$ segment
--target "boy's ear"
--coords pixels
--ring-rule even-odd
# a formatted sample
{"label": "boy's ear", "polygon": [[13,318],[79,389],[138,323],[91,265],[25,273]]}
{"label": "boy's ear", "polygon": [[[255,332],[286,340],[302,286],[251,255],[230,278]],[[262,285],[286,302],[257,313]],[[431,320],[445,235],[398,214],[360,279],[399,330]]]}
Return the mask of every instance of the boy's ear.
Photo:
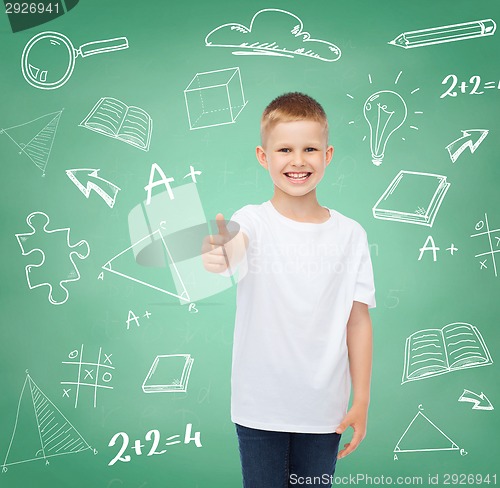
{"label": "boy's ear", "polygon": [[331,145],[329,145],[326,150],[325,160],[327,165],[330,163],[333,156],[334,151],[334,147]]}
{"label": "boy's ear", "polygon": [[256,149],[256,156],[260,164],[267,170],[268,168],[267,161],[267,157],[264,148],[261,146],[257,146]]}

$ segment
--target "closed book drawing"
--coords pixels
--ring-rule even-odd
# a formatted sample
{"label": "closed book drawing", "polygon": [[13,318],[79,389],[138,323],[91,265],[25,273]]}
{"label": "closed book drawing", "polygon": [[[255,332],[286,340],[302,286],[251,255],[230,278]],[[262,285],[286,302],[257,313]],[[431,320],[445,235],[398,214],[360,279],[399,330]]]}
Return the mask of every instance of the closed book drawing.
{"label": "closed book drawing", "polygon": [[413,172],[401,170],[395,177],[373,208],[373,214],[375,218],[380,219],[399,221],[421,225],[432,226],[437,213],[450,184],[446,180],[446,176],[424,173]]}
{"label": "closed book drawing", "polygon": [[458,322],[449,324],[440,329],[425,329],[414,333],[407,338],[405,350],[405,360],[402,384],[411,381],[423,379],[461,369],[489,365],[493,363],[487,347],[478,329],[472,324]]}
{"label": "closed book drawing", "polygon": [[149,150],[152,128],[152,120],[149,114],[139,107],[129,106],[119,100],[109,97],[104,97],[99,100],[88,115],[79,125],[83,127],[116,139],[139,148],[145,151]]}
{"label": "closed book drawing", "polygon": [[188,354],[177,354],[175,355],[160,355],[156,357],[143,383],[142,388],[145,393],[166,392],[183,392],[187,391],[188,382],[192,366],[194,359]]}

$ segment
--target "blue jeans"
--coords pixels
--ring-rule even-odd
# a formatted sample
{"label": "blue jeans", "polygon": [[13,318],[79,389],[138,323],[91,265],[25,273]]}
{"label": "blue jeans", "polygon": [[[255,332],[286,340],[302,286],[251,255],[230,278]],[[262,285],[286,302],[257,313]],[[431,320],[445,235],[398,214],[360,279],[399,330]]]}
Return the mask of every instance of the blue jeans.
{"label": "blue jeans", "polygon": [[311,433],[276,432],[250,428],[235,423],[238,439],[244,488],[281,488],[304,487],[331,487],[331,482],[335,469],[338,450],[341,434],[333,433],[320,434]]}

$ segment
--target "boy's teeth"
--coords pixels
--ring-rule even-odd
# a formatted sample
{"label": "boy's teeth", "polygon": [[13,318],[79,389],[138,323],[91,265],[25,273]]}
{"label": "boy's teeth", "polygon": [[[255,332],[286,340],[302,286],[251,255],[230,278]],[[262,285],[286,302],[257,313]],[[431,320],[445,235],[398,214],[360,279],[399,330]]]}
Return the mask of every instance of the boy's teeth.
{"label": "boy's teeth", "polygon": [[309,175],[309,173],[284,173],[289,177],[293,178],[297,178],[299,179],[305,177]]}

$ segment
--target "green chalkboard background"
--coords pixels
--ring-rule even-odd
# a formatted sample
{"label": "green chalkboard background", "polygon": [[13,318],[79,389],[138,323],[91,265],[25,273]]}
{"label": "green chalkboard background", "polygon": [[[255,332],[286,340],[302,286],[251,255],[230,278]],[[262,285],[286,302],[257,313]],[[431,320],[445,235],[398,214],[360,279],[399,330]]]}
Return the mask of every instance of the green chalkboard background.
{"label": "green chalkboard background", "polygon": [[[236,285],[183,306],[179,299],[101,269],[107,261],[131,245],[128,213],[144,200],[153,162],[162,169],[174,189],[192,183],[190,165],[196,172],[196,191],[204,212],[201,224],[221,212],[227,217],[246,204],[264,202],[273,196],[273,183],[254,157],[261,111],[276,96],[287,91],[304,91],[322,103],[328,115],[335,156],[317,190],[319,202],[359,221],[368,233],[376,282],[377,308],[371,311],[374,333],[372,393],[367,436],[355,453],[337,463],[337,485],[354,475],[360,486],[400,477],[422,477],[421,486],[428,486],[430,475],[444,484],[446,474],[488,476],[495,483],[500,449],[495,435],[499,430],[498,327],[500,279],[493,260],[500,247],[499,165],[500,35],[405,49],[387,43],[403,32],[485,19],[500,20],[498,1],[311,1],[236,2],[227,0],[176,2],[114,0],[82,0],[69,11],[47,23],[13,33],[7,14],[0,15],[0,129],[2,215],[1,249],[0,420],[0,487],[164,487],[217,488],[242,486],[238,448],[230,413],[230,376]],[[343,50],[339,61],[328,62],[308,57],[236,56],[230,48],[205,47],[205,37],[214,27],[233,22],[248,26],[254,14],[265,8],[283,9],[299,17],[312,38],[330,41]],[[406,338],[418,330],[443,327],[456,321],[474,325],[482,336],[494,363],[402,384]],[[25,219],[33,212],[44,212],[50,219],[47,230],[70,228],[70,244],[85,240],[91,250],[87,259],[74,259],[81,279],[66,284],[70,295],[64,304],[51,304],[47,285],[29,290],[24,267],[40,263],[40,252],[23,256],[16,235],[31,231]],[[42,90],[29,85],[21,72],[22,49],[34,35],[47,31],[61,32],[77,47],[87,42],[126,36],[129,49],[76,59],[73,76],[57,90]],[[373,218],[372,208],[399,170],[443,175],[450,185],[431,227]],[[197,73],[238,67],[247,104],[233,124],[190,130],[183,92]],[[145,110],[153,120],[150,150],[144,150],[78,126],[101,97],[112,97]],[[407,121],[390,137],[382,165],[373,165],[363,107],[368,96],[382,90],[395,91],[407,102]],[[27,462],[42,448],[36,420],[57,407],[92,449],[70,454]],[[189,354],[194,358],[187,392],[146,394],[140,389],[156,355]],[[41,269],[32,268],[33,279],[57,282],[67,277],[68,247],[60,233],[52,235],[38,227],[36,236],[25,242],[41,247],[49,258]],[[44,174],[14,142],[27,144],[37,123],[11,128],[63,109]],[[87,200],[64,171],[77,168],[100,169],[99,175],[120,188],[113,209],[93,190]],[[72,357],[80,358],[83,346],[83,362],[96,363],[101,352],[98,382],[109,389],[81,385],[76,405],[76,385],[60,384],[79,378]],[[490,130],[473,155],[467,148],[453,164],[445,147],[469,129]],[[193,201],[169,207],[176,217],[174,228],[201,223]],[[465,389],[488,398],[494,410],[473,409],[473,403],[457,401]],[[158,430],[165,454],[148,456],[153,441],[144,438],[150,430]],[[127,434],[129,462],[115,461],[124,437],[108,445],[118,432]],[[200,435],[201,447],[183,441],[188,423]],[[393,452],[414,417],[416,429],[409,429],[404,445],[413,452]],[[452,84],[447,75],[457,76],[456,96],[442,96]],[[439,250],[419,253],[430,235]],[[95,382],[96,366],[83,364],[80,371],[82,383],[87,368]],[[45,401],[39,390],[52,402],[35,414],[34,405]],[[181,443],[166,447],[167,439],[178,434]],[[479,485],[480,477],[451,479]],[[130,310],[139,318],[127,325]],[[470,237],[486,230],[486,218],[491,233]],[[432,450],[447,443],[453,449]],[[153,199],[165,191],[157,186]]]}

